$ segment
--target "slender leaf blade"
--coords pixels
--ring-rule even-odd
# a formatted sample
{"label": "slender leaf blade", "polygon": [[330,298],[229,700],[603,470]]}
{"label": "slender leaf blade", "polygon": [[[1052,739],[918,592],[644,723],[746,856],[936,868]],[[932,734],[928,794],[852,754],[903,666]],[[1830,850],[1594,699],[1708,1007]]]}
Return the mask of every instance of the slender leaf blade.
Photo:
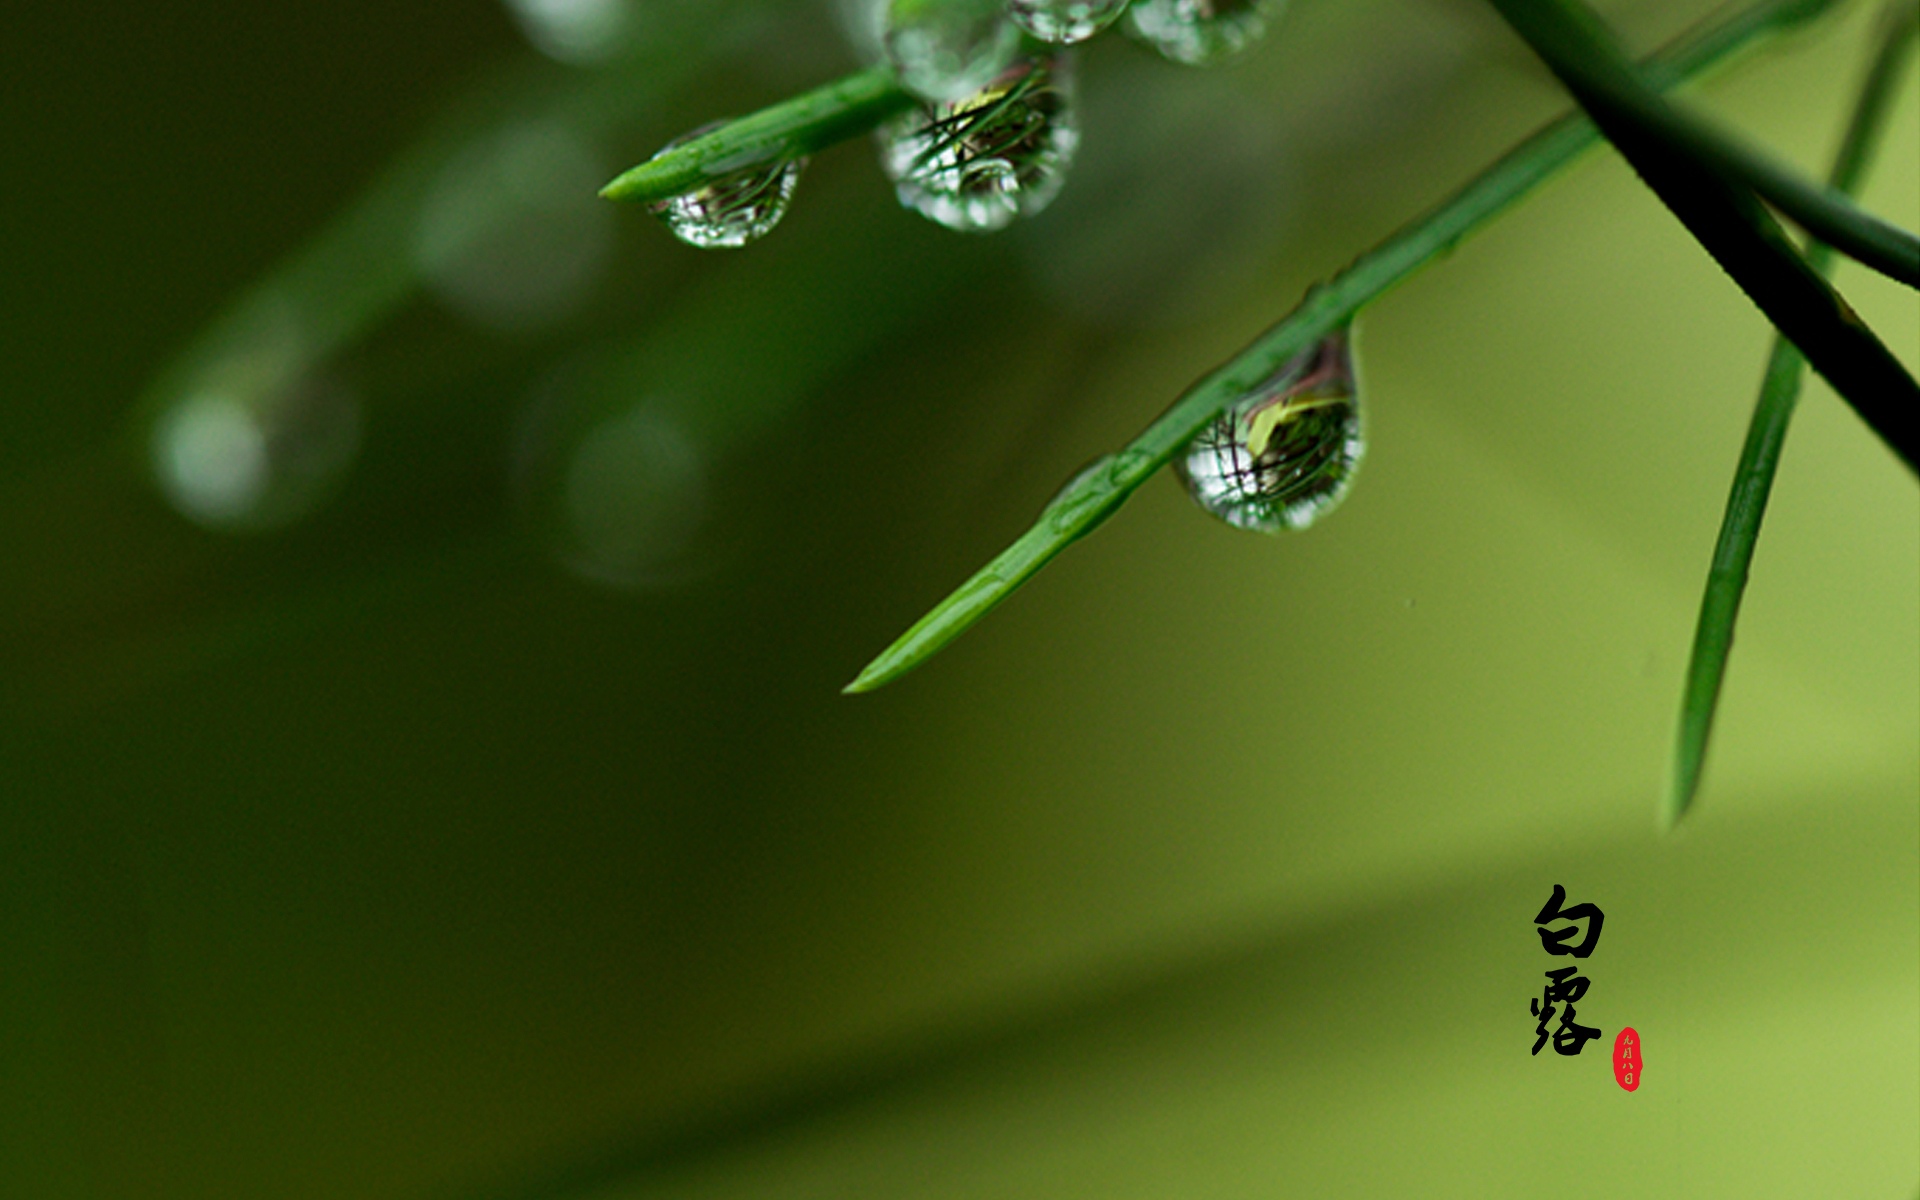
{"label": "slender leaf blade", "polygon": [[[1673,779],[1660,816],[1669,830],[1685,818],[1697,798],[1707,750],[1731,652],[1734,631],[1776,471],[1800,391],[1805,359],[1789,340],[1776,337],[1724,515],[1704,593],[1685,681]],[[1862,88],[1828,181],[1836,191],[1851,192],[1859,186],[1890,109],[1897,82],[1920,30],[1920,11],[1902,0],[1895,0],[1888,8],[1875,59]],[[1823,273],[1832,266],[1833,249],[1817,241],[1808,247],[1808,261]]]}
{"label": "slender leaf blade", "polygon": [[805,156],[865,132],[915,103],[898,85],[890,67],[876,66],[847,76],[715,128],[621,174],[599,193],[609,199],[650,203],[667,199],[739,171]]}
{"label": "slender leaf blade", "polygon": [[[1549,66],[1658,197],[1779,330],[1789,338],[1866,423],[1914,470],[1920,473],[1920,384],[1794,245],[1752,191],[1692,156],[1689,147],[1669,140],[1665,129],[1642,119],[1635,108],[1616,101],[1616,93],[1649,91],[1633,65],[1620,54],[1603,25],[1582,0],[1489,0],[1511,26]],[[1609,79],[1605,89],[1588,84],[1590,75]]]}
{"label": "slender leaf blade", "polygon": [[[1310,290],[1299,306],[1229,362],[1198,382],[1099,472],[1084,473],[1051,502],[1039,521],[867,665],[845,692],[873,692],[914,669],[964,633],[1074,541],[1092,531],[1238,397],[1321,337],[1350,322],[1360,309],[1451,250],[1468,235],[1512,205],[1599,140],[1598,130],[1584,117],[1572,113],[1526,139],[1446,201],[1411,222],[1323,285]],[[1744,45],[1828,11],[1831,0],[1767,0],[1701,26],[1655,57],[1648,66],[1664,84],[1699,74]]]}

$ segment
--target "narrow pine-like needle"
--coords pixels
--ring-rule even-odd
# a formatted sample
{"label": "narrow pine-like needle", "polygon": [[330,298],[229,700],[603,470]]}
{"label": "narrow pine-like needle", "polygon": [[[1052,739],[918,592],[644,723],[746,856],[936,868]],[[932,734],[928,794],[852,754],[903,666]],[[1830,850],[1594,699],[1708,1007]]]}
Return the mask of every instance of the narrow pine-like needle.
{"label": "narrow pine-like needle", "polygon": [[1595,52],[1609,47],[1610,38],[1580,3],[1551,0],[1514,0],[1532,12],[1520,27],[1545,57],[1550,46],[1535,39],[1547,29],[1557,8],[1576,19],[1565,27],[1593,24],[1593,35],[1580,44],[1560,41],[1566,52],[1554,52],[1549,60],[1555,72],[1605,100],[1644,129],[1656,132],[1662,141],[1750,189],[1816,238],[1859,262],[1912,287],[1920,287],[1920,237],[1859,208],[1842,189],[1818,184],[1733,134],[1640,84],[1622,60]]}
{"label": "narrow pine-like needle", "polygon": [[[1745,181],[1725,174],[1640,111],[1647,104],[1663,106],[1584,0],[1488,0],[1563,83],[1648,186],[1763,313],[1910,468],[1920,473],[1920,383],[1800,252]],[[1627,93],[1642,96],[1641,104],[1621,100]]]}
{"label": "narrow pine-like needle", "polygon": [[[1441,205],[1418,218],[1306,296],[1300,305],[1233,359],[1197,383],[1101,470],[1085,472],[1058,496],[1026,532],[874,659],[845,691],[870,692],[908,673],[961,635],[1071,543],[1092,530],[1229,405],[1306,348],[1351,321],[1360,309],[1440,257],[1598,141],[1596,127],[1579,115],[1569,115],[1528,138]],[[1831,8],[1831,0],[1765,0],[1694,30],[1647,65],[1664,84],[1695,75],[1762,36],[1802,22]]]}
{"label": "narrow pine-like needle", "polygon": [[[1697,797],[1707,748],[1731,650],[1735,625],[1778,463],[1801,386],[1805,359],[1788,339],[1779,336],[1774,344],[1735,477],[1707,580],[1686,677],[1672,783],[1660,813],[1665,827],[1671,829],[1687,815]],[[1897,83],[1920,28],[1920,11],[1907,0],[1892,0],[1878,46],[1829,178],[1833,189],[1849,193],[1858,187],[1884,126]],[[1808,247],[1808,261],[1823,272],[1831,268],[1833,249],[1817,241]]]}
{"label": "narrow pine-like needle", "polygon": [[650,203],[667,199],[727,175],[808,155],[868,131],[915,101],[899,87],[890,68],[882,66],[860,71],[715,128],[623,173],[599,192],[608,199]]}

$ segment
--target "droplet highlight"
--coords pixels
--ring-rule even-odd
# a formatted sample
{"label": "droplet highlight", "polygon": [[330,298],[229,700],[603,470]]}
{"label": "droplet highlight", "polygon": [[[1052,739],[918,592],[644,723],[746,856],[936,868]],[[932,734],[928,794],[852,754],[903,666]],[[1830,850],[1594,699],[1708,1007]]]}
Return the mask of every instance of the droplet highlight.
{"label": "droplet highlight", "polygon": [[[679,240],[702,249],[736,249],[767,235],[785,216],[808,159],[801,157],[764,166],[747,167],[717,175],[712,181],[690,191],[650,204],[649,208]],[[680,137],[660,149],[655,159],[727,123],[717,120]]]}
{"label": "droplet highlight", "polygon": [[1010,0],[1008,8],[1010,17],[1018,26],[1039,39],[1058,44],[1073,44],[1090,38],[1120,17],[1128,5],[1128,0]]}
{"label": "droplet highlight", "polygon": [[1338,505],[1348,492],[1366,446],[1353,362],[1350,329],[1341,329],[1305,351],[1231,407],[1199,435],[1173,464],[1191,497],[1206,511],[1238,528],[1270,533],[1307,529]]}
{"label": "droplet highlight", "polygon": [[903,87],[930,102],[959,102],[987,87],[1018,55],[1020,30],[1008,20],[1005,0],[891,0],[887,10],[883,38],[884,49]]}
{"label": "droplet highlight", "polygon": [[1065,54],[1020,62],[964,101],[923,107],[900,116],[879,130],[882,163],[902,204],[949,228],[966,232],[992,232],[1043,210],[1058,195],[1079,144],[1071,59]]}
{"label": "droplet highlight", "polygon": [[1240,54],[1262,39],[1285,8],[1285,0],[1134,0],[1126,15],[1125,30],[1169,59],[1189,65],[1215,65]]}

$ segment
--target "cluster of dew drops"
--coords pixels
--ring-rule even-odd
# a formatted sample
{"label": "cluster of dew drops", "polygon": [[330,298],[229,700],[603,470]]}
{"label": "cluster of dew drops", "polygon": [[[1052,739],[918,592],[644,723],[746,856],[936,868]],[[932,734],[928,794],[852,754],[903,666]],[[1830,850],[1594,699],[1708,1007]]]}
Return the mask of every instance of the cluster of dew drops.
{"label": "cluster of dew drops", "polygon": [[[882,43],[897,79],[920,103],[877,130],[880,161],[903,205],[950,229],[979,233],[996,231],[1044,209],[1059,194],[1079,143],[1071,46],[1119,22],[1125,33],[1178,63],[1206,66],[1232,58],[1264,37],[1286,0],[875,0],[880,12]],[[1365,448],[1349,331],[1343,327],[1303,352],[1246,393],[1198,436],[1174,463],[1176,473],[1200,507],[1234,527],[1269,533],[1305,529],[1343,500]],[[680,240],[701,248],[738,248],[768,234],[785,215],[807,160],[801,158],[738,172],[651,206]],[[710,125],[673,141],[663,154],[715,127]]]}
{"label": "cluster of dew drops", "polygon": [[[899,81],[920,103],[877,131],[881,161],[903,205],[948,228],[969,232],[993,232],[1044,209],[1060,191],[1079,144],[1071,47],[1114,24],[1174,61],[1205,66],[1231,58],[1263,37],[1286,0],[930,0],[875,0],[885,53]],[[800,158],[740,171],[651,206],[680,240],[701,248],[738,248],[768,234],[785,215],[807,160]],[[665,154],[720,125],[716,122],[677,139],[659,152]]]}

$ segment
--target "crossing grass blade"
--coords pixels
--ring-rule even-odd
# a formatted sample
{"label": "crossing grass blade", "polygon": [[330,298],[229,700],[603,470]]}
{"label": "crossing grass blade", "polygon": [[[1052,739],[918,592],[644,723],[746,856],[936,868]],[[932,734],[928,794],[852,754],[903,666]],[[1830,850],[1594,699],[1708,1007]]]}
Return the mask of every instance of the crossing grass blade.
{"label": "crossing grass blade", "polygon": [[[1805,360],[1791,342],[1780,336],[1774,343],[1736,473],[1707,579],[1686,679],[1672,782],[1661,811],[1663,824],[1670,830],[1686,817],[1698,795],[1706,753],[1730,655],[1734,630],[1773,482],[1801,385]],[[1885,123],[1897,85],[1920,32],[1920,11],[1907,0],[1893,0],[1886,12],[1875,58],[1867,75],[1828,180],[1835,191],[1852,192],[1860,185]],[[1832,267],[1834,249],[1815,241],[1807,249],[1808,262],[1824,273]]]}
{"label": "crossing grass blade", "polygon": [[[1641,107],[1665,104],[1648,86],[1583,0],[1489,0],[1507,22],[1541,57],[1646,183],[1782,334],[1786,335],[1866,423],[1914,470],[1920,473],[1920,384],[1793,244],[1753,191],[1669,137],[1664,125],[1642,119]],[[1628,93],[1640,98],[1631,104],[1619,98]]]}
{"label": "crossing grass blade", "polygon": [[[1600,139],[1592,122],[1571,114],[1528,138],[1442,204],[1419,217],[1308,295],[1299,306],[1233,359],[1194,385],[1126,448],[1083,473],[1054,499],[1030,529],[881,652],[844,691],[859,694],[882,687],[917,667],[960,636],[1076,540],[1093,530],[1235,399],[1321,337],[1350,322],[1359,310],[1452,249],[1464,238],[1512,205]],[[1830,10],[1831,0],[1767,0],[1704,24],[1647,63],[1650,76],[1666,84],[1694,76],[1747,44]]]}
{"label": "crossing grass blade", "polygon": [[[1593,47],[1609,44],[1604,28],[1596,28],[1588,47],[1572,47],[1550,59],[1554,71],[1607,101],[1609,105],[1670,146],[1748,188],[1816,238],[1856,261],[1911,287],[1920,287],[1920,237],[1859,208],[1845,192],[1830,185],[1823,187],[1783,163],[1652,90],[1636,84],[1631,73],[1613,69],[1621,65],[1593,54]],[[1527,28],[1546,28],[1538,11],[1545,7],[1534,0]],[[1562,5],[1573,18],[1589,17],[1579,2]]]}

